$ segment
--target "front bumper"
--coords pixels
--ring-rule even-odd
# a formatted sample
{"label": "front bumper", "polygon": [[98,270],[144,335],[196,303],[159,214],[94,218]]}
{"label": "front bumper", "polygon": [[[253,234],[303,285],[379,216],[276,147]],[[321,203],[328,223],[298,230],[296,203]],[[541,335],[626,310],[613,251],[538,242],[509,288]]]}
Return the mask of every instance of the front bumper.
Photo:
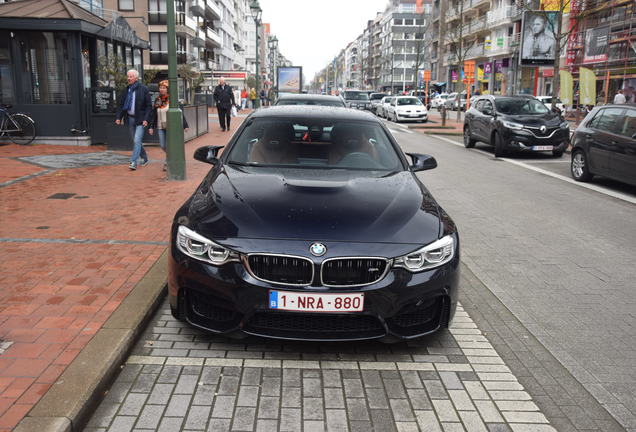
{"label": "front bumper", "polygon": [[427,113],[416,113],[414,114],[396,114],[398,120],[401,121],[427,121],[428,118]]}
{"label": "front bumper", "polygon": [[549,133],[545,136],[537,135],[531,131],[525,130],[508,130],[504,135],[507,150],[524,151],[541,151],[540,149],[545,146],[553,146],[552,151],[564,151],[567,147],[569,143],[569,129],[557,129],[553,133]]}
{"label": "front bumper", "polygon": [[[241,262],[231,262],[219,267],[191,259],[172,246],[169,261],[169,301],[174,312],[191,325],[202,330],[232,337],[243,337],[250,335],[281,339],[299,340],[338,341],[374,339],[393,341],[419,337],[448,326],[456,309],[459,278],[459,247],[453,260],[444,266],[426,272],[412,273],[400,268],[393,268],[379,281],[371,285],[349,288],[327,288],[323,286],[292,287],[255,280]],[[288,312],[269,308],[269,290],[300,292],[329,293],[364,293],[364,310],[360,312],[337,313],[317,312]]]}

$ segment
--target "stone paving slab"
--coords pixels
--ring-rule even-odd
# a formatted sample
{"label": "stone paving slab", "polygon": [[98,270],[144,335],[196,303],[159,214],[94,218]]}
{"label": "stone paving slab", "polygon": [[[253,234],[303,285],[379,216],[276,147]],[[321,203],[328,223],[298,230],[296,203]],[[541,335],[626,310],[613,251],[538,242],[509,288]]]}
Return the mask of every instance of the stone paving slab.
{"label": "stone paving slab", "polygon": [[370,342],[316,344],[287,342],[254,338],[237,341],[202,333],[173,320],[166,302],[136,346],[117,379],[87,426],[86,432],[132,430],[178,427],[183,430],[236,431],[286,430],[299,431],[349,430],[394,431],[556,431],[524,388],[460,305],[452,328],[420,340],[393,345]]}

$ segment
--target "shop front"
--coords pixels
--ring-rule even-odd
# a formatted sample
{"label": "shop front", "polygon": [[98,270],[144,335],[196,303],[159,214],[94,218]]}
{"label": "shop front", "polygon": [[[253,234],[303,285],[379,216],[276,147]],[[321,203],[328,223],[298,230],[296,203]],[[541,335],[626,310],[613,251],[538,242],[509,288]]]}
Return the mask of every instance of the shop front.
{"label": "shop front", "polygon": [[[0,5],[0,103],[13,105],[12,111],[28,113],[36,123],[36,143],[86,145],[107,141],[108,129],[104,123],[113,123],[116,97],[115,90],[116,85],[112,70],[114,64],[121,72],[135,67],[143,77],[142,62],[142,50],[148,48],[147,42],[139,39],[123,17],[119,17],[109,22],[66,0],[58,0],[48,3],[45,10],[38,6],[40,0],[21,0]],[[114,140],[126,134],[116,130]]]}

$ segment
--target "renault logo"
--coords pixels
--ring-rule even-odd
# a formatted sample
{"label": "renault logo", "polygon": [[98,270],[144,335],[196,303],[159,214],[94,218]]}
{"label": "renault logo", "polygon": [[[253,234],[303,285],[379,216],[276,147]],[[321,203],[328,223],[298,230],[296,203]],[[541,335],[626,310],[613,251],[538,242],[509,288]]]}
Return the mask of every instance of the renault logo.
{"label": "renault logo", "polygon": [[321,243],[313,243],[310,247],[310,253],[315,256],[321,256],[325,254],[327,250],[326,246]]}
{"label": "renault logo", "polygon": [[547,129],[545,125],[542,125],[540,128],[541,133],[545,133]]}

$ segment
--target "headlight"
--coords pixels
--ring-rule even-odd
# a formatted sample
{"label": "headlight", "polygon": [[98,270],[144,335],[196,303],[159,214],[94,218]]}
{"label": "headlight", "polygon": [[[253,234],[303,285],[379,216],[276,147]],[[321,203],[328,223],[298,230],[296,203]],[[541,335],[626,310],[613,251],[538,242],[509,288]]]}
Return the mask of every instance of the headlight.
{"label": "headlight", "polygon": [[404,268],[412,272],[418,272],[435,268],[444,265],[451,261],[455,254],[455,242],[453,236],[449,235],[407,255],[396,258],[393,266]]}
{"label": "headlight", "polygon": [[520,130],[524,128],[524,125],[517,123],[506,121],[502,121],[503,126],[508,128],[516,130]]}
{"label": "headlight", "polygon": [[563,122],[560,124],[560,128],[565,129],[569,129],[569,124],[567,122]]}
{"label": "headlight", "polygon": [[206,238],[182,225],[180,225],[177,232],[176,243],[177,248],[183,253],[192,258],[215,265],[221,265],[231,261],[238,261],[238,254]]}

